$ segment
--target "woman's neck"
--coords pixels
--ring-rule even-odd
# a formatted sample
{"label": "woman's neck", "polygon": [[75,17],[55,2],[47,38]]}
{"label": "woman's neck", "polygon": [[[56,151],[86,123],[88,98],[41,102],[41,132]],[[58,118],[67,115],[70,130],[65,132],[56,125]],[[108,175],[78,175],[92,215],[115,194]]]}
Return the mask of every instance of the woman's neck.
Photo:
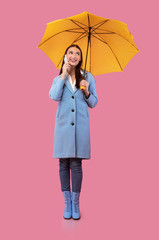
{"label": "woman's neck", "polygon": [[71,76],[75,76],[75,68],[74,67],[69,69],[71,70],[67,73]]}

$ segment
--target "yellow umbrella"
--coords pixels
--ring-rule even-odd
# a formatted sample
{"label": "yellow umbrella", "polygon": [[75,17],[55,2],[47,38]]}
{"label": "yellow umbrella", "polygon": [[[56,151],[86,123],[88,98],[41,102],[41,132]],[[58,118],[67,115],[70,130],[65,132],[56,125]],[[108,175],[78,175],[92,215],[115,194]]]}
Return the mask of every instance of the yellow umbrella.
{"label": "yellow umbrella", "polygon": [[94,76],[106,73],[123,71],[125,67],[128,63],[133,57],[139,51],[135,44],[133,40],[133,35],[129,31],[126,24],[120,21],[105,18],[94,15],[88,12],[83,12],[83,13],[70,17],[63,19],[58,20],[48,23],[43,37],[38,47],[48,55],[48,56],[59,70],[61,68],[62,62],[66,48],[72,44],[77,44],[81,48],[83,56],[83,63],[82,68],[92,73]]}

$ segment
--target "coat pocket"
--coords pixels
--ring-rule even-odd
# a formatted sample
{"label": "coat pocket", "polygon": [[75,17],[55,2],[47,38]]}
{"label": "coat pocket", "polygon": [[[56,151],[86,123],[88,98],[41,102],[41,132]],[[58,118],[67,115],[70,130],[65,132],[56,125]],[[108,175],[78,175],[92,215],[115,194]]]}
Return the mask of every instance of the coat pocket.
{"label": "coat pocket", "polygon": [[68,116],[69,110],[68,103],[61,102],[59,105],[58,113],[57,114],[57,118],[62,118],[60,117],[64,118],[67,118]]}
{"label": "coat pocket", "polygon": [[89,115],[87,103],[83,102],[82,103],[78,103],[77,106],[77,113],[82,119],[85,118],[89,118]]}

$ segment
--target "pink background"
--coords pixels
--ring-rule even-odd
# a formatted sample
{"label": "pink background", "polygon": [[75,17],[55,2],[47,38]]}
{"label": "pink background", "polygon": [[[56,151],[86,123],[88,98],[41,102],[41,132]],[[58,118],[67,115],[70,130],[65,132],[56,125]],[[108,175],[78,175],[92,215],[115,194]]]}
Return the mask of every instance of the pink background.
{"label": "pink background", "polygon": [[[99,1],[55,1],[15,1],[3,2],[1,17],[1,86],[0,90],[1,104],[1,117],[0,132],[1,138],[0,195],[0,240],[24,240],[81,239],[136,240],[159,240],[159,197],[158,192],[159,186],[159,108],[158,45],[159,41],[158,26],[158,11],[157,0],[148,1],[140,0],[131,2],[126,0]],[[80,201],[81,221],[67,220],[63,219],[64,202],[60,186],[58,171],[58,159],[52,159],[54,126],[57,103],[49,99],[49,92],[53,79],[59,72],[48,57],[37,47],[44,33],[47,22],[75,15],[87,11],[96,15],[125,22],[134,36],[134,40],[140,51],[129,63],[123,73],[113,73],[97,76],[96,79],[99,102],[95,109],[90,109],[92,159],[88,161],[83,161],[83,182]]]}

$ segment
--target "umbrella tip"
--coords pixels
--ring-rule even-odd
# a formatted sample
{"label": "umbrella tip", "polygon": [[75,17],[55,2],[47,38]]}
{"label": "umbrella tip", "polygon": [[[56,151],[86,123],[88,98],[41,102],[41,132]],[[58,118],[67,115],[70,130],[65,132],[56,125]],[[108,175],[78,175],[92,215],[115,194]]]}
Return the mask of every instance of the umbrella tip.
{"label": "umbrella tip", "polygon": [[82,13],[87,14],[90,12],[85,11]]}

